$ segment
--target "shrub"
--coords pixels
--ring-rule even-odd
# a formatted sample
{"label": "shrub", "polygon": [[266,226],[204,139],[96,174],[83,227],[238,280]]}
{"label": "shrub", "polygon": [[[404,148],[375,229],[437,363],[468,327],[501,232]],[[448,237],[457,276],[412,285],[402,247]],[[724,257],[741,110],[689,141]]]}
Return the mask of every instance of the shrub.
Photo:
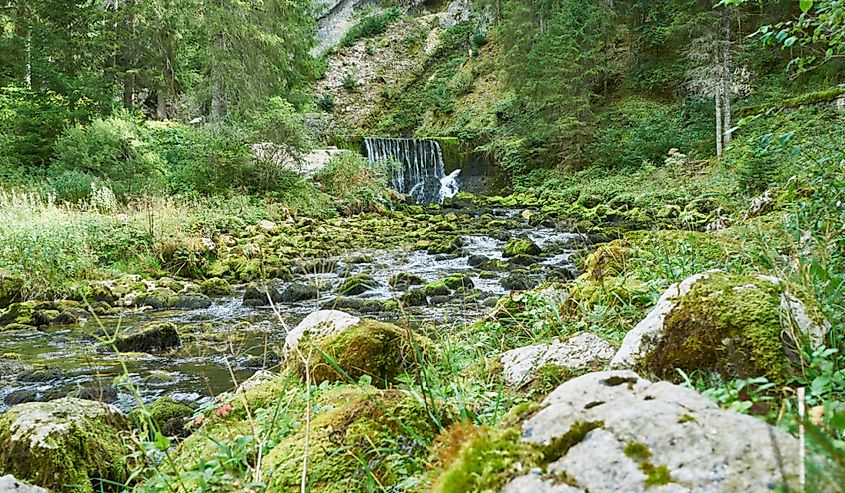
{"label": "shrub", "polygon": [[[157,190],[163,182],[164,162],[151,146],[148,128],[132,119],[128,113],[120,113],[106,119],[96,119],[86,126],[69,127],[55,143],[55,159],[50,169],[51,174],[57,178],[65,173],[73,171],[95,177],[108,183],[118,197],[123,198]],[[74,181],[78,186],[83,175],[68,176],[59,181],[66,183]]]}
{"label": "shrub", "polygon": [[341,209],[348,213],[356,213],[373,210],[377,211],[383,208],[383,196],[387,187],[387,182],[390,168],[395,163],[369,163],[363,156],[350,152],[334,156],[325,167],[314,177],[322,186],[325,192],[339,199]]}
{"label": "shrub", "polygon": [[103,181],[87,172],[72,169],[62,171],[51,178],[52,185],[55,192],[56,199],[64,202],[77,203],[89,198],[94,190],[103,185]]}
{"label": "shrub", "polygon": [[60,96],[50,93],[41,94],[22,88],[8,86],[0,89],[0,133],[4,138],[0,140],[0,154],[12,165],[24,167],[46,167],[53,154],[53,145],[72,117],[81,115],[72,113],[66,100]]}
{"label": "shrub", "polygon": [[359,40],[372,37],[385,32],[390,24],[398,20],[402,17],[402,13],[400,9],[396,7],[391,7],[375,14],[366,16],[362,19],[346,33],[340,44],[343,46],[350,46]]}
{"label": "shrub", "polygon": [[316,103],[319,108],[324,111],[330,111],[334,108],[335,104],[335,100],[333,95],[329,93],[325,93],[319,98]]}
{"label": "shrub", "polygon": [[588,152],[599,164],[608,167],[629,167],[639,166],[644,162],[661,163],[670,148],[678,148],[686,152],[699,147],[702,139],[709,138],[709,133],[705,136],[700,129],[687,126],[679,115],[678,109],[670,106],[640,99],[628,99],[612,108],[600,117],[595,141],[590,146]]}
{"label": "shrub", "polygon": [[351,92],[355,91],[359,84],[359,81],[356,75],[351,71],[347,71],[344,75],[342,81],[343,86],[347,91]]}

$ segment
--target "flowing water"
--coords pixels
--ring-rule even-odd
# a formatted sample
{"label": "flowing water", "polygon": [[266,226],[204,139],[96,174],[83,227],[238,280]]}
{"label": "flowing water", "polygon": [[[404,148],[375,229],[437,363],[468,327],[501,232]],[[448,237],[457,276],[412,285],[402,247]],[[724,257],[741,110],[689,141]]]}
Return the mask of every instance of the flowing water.
{"label": "flowing water", "polygon": [[[388,279],[399,272],[415,273],[428,282],[438,281],[453,273],[469,274],[475,286],[472,298],[456,296],[436,306],[410,307],[403,312],[413,326],[429,321],[440,326],[458,324],[483,316],[495,300],[508,292],[500,282],[509,272],[482,272],[470,266],[470,257],[480,255],[490,259],[502,259],[504,241],[487,235],[464,236],[464,254],[431,256],[424,251],[388,250],[360,250],[327,259],[331,268],[323,272],[300,275],[294,282],[314,281],[327,289],[317,300],[277,305],[282,320],[270,309],[245,306],[242,302],[244,287],[234,296],[215,298],[212,307],[188,311],[130,312],[122,317],[100,319],[108,332],[154,321],[171,322],[179,325],[184,347],[167,352],[152,354],[139,353],[116,355],[92,336],[102,332],[99,324],[92,319],[76,325],[15,333],[14,337],[0,337],[0,354],[18,353],[24,365],[56,367],[51,378],[29,378],[0,382],[0,412],[18,400],[45,399],[67,395],[80,389],[111,385],[115,376],[127,373],[146,402],[166,394],[183,401],[200,402],[233,387],[232,379],[241,381],[259,369],[278,364],[277,350],[283,342],[287,330],[313,311],[334,305],[338,300],[329,287],[337,287],[345,276],[368,272],[380,285],[354,298],[365,301],[394,299],[403,294],[388,287]],[[569,276],[574,270],[570,257],[583,236],[525,226],[510,233],[529,237],[547,252],[525,274],[537,282]],[[393,310],[362,315],[394,322],[400,315]],[[110,399],[126,409],[132,406],[131,396],[122,394]],[[499,211],[500,215],[514,216],[508,211]]]}
{"label": "flowing water", "polygon": [[394,161],[400,165],[391,173],[390,186],[398,192],[409,195],[418,203],[442,203],[445,198],[450,198],[457,194],[459,187],[457,180],[460,170],[455,171],[446,176],[441,144],[433,140],[396,138],[386,138],[368,137],[363,140],[369,162]]}

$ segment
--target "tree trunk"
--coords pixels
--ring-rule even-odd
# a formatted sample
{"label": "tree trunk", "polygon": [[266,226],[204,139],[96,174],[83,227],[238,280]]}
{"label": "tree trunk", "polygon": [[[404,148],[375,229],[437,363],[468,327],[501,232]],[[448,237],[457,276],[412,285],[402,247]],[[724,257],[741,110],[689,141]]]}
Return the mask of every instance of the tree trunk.
{"label": "tree trunk", "polygon": [[167,119],[166,102],[166,96],[163,89],[162,89],[157,92],[157,96],[156,117],[158,120],[162,121]]}
{"label": "tree trunk", "polygon": [[722,159],[723,149],[723,133],[722,126],[723,122],[722,115],[722,99],[721,88],[716,88],[715,95],[716,130],[715,132],[716,136],[716,150],[718,159]]}
{"label": "tree trunk", "polygon": [[724,135],[723,142],[725,146],[731,142],[731,130],[732,126],[731,117],[731,54],[730,25],[730,10],[724,7],[722,17],[722,32],[723,36],[722,49],[722,82],[721,80],[723,99],[723,116],[724,122],[723,127]]}
{"label": "tree trunk", "polygon": [[124,76],[123,104],[124,108],[131,110],[135,108],[136,90],[136,78],[134,72],[127,71]]}
{"label": "tree trunk", "polygon": [[16,35],[22,40],[24,52],[23,68],[22,75],[25,86],[30,89],[32,88],[32,47],[31,30],[29,24],[29,13],[26,4],[22,3],[17,6],[17,13],[18,21],[15,27]]}
{"label": "tree trunk", "polygon": [[[227,105],[224,78],[224,74],[221,68],[221,59],[212,60],[211,76],[212,83],[211,121],[221,121],[226,117],[227,111]],[[221,31],[215,37],[214,43],[218,46],[213,56],[223,58],[225,51],[225,33]]]}

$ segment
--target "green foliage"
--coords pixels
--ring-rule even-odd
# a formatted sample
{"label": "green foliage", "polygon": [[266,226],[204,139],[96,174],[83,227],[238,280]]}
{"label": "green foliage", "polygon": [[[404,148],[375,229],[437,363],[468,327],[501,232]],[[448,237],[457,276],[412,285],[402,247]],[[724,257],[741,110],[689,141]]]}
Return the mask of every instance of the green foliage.
{"label": "green foliage", "polygon": [[379,211],[384,209],[385,203],[384,195],[386,191],[388,177],[394,163],[370,163],[363,157],[352,152],[335,155],[326,166],[315,175],[315,180],[321,184],[325,192],[334,197],[338,198],[340,210],[350,213],[354,213],[374,210]]}
{"label": "green foliage", "polygon": [[341,46],[350,46],[359,40],[376,36],[385,32],[390,25],[403,17],[400,9],[396,7],[390,7],[374,14],[368,15],[363,18],[345,34],[341,42]]}
{"label": "green foliage", "polygon": [[[70,172],[82,173],[109,182],[110,186],[119,197],[125,198],[134,194],[149,193],[160,189],[163,182],[164,163],[149,145],[149,129],[125,113],[103,119],[96,119],[86,126],[69,127],[55,143],[55,160],[50,169],[51,175],[58,177]],[[85,177],[65,175],[58,183],[71,185],[65,190],[71,194],[80,192],[79,184]]]}
{"label": "green foliage", "polygon": [[317,107],[324,111],[331,111],[335,106],[335,100],[334,96],[330,93],[325,93],[316,100]]}
{"label": "green foliage", "polygon": [[623,101],[598,117],[596,138],[587,151],[595,163],[609,167],[636,167],[645,162],[661,164],[666,157],[669,149],[676,148],[686,153],[700,149],[709,144],[710,136],[709,126],[685,122],[683,109],[674,106],[664,105],[657,102],[631,98]]}
{"label": "green foliage", "polygon": [[355,72],[351,70],[344,73],[342,80],[342,84],[345,89],[349,92],[354,92],[358,87],[360,83],[357,76]]}

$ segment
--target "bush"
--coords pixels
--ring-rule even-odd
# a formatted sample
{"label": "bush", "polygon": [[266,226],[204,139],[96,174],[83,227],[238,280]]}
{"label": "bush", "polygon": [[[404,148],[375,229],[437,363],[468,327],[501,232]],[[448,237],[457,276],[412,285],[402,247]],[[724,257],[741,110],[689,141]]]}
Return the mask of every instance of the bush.
{"label": "bush", "polygon": [[57,200],[65,202],[76,203],[87,200],[95,189],[104,186],[102,180],[84,171],[72,170],[65,170],[53,176],[51,181],[55,194]]}
{"label": "bush", "polygon": [[608,167],[635,167],[645,162],[662,163],[669,149],[677,148],[685,152],[699,148],[703,139],[709,138],[702,128],[688,126],[679,115],[678,109],[667,105],[662,105],[656,102],[639,99],[629,99],[617,105],[600,117],[594,143],[590,145],[588,152],[598,164]]}
{"label": "bush", "polygon": [[341,209],[347,213],[358,213],[368,211],[382,211],[384,201],[383,197],[387,187],[390,169],[396,163],[369,163],[363,156],[350,152],[334,156],[325,167],[315,176],[315,180],[321,184],[324,191],[330,195],[339,199]]}
{"label": "bush", "polygon": [[319,98],[316,103],[319,108],[324,111],[330,111],[334,108],[335,104],[335,100],[333,95],[329,93],[326,93]]}
{"label": "bush", "polygon": [[392,7],[383,11],[365,17],[348,31],[340,43],[343,46],[350,46],[359,40],[375,36],[385,32],[390,24],[402,18],[402,11],[396,7]]}
{"label": "bush", "polygon": [[[164,162],[150,144],[150,137],[148,128],[132,119],[128,113],[120,113],[106,119],[96,119],[86,126],[69,127],[55,143],[55,159],[49,171],[60,182],[67,185],[76,184],[66,190],[79,192],[79,187],[86,175],[105,181],[120,199],[133,195],[147,194],[159,189],[163,183]],[[77,172],[77,175],[65,175],[70,172]]]}
{"label": "bush", "polygon": [[356,90],[359,84],[359,81],[355,74],[351,71],[347,71],[344,75],[342,81],[343,86],[348,92],[352,92]]}

